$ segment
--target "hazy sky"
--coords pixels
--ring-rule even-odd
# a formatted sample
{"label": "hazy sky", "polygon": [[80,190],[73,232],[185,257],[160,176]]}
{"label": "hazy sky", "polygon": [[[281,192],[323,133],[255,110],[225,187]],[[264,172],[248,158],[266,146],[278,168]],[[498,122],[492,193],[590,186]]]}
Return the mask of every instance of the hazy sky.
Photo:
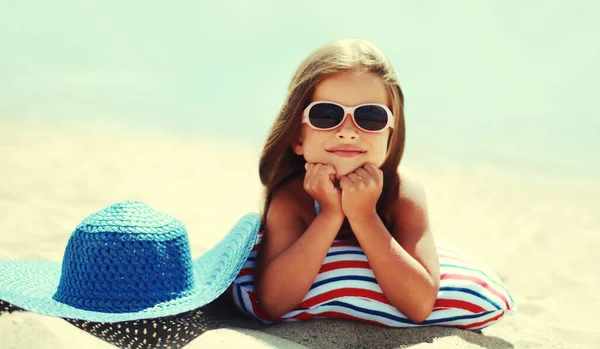
{"label": "hazy sky", "polygon": [[516,161],[522,151],[542,161],[545,152],[592,155],[600,130],[598,97],[600,76],[600,5],[595,1],[267,1],[176,1],[160,4],[144,1],[102,1],[64,0],[46,1],[1,1],[0,7],[0,118],[27,119],[88,124],[96,126],[125,124],[142,129],[151,128],[249,141],[257,144],[262,142],[284,97],[290,79],[300,61],[319,46],[339,37],[365,37],[381,48],[396,68],[406,98],[407,150],[459,152],[480,143],[480,156],[511,157]]}

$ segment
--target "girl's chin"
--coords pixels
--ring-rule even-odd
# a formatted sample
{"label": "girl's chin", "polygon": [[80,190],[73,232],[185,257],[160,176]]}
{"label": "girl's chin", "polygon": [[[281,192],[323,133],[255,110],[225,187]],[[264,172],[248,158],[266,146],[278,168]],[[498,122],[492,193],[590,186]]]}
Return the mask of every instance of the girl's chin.
{"label": "girl's chin", "polygon": [[[357,168],[362,167],[365,163],[361,161],[362,162],[356,162],[352,164],[350,163],[337,163],[339,164],[323,162],[318,161],[314,161],[314,163],[320,163],[332,165],[335,169],[336,171],[335,178],[339,181],[342,177],[354,172]],[[306,160],[308,161],[306,162],[312,162],[310,161]]]}
{"label": "girl's chin", "polygon": [[342,177],[347,175],[355,171],[359,166],[358,167],[350,169],[347,168],[341,169],[336,168],[336,174],[335,176],[337,180],[340,180]]}
{"label": "girl's chin", "polygon": [[[336,171],[335,179],[339,180],[344,176],[345,176],[354,172],[359,168],[364,166],[367,163],[360,163],[353,166],[339,166],[333,165]],[[380,164],[375,166],[380,167]]]}

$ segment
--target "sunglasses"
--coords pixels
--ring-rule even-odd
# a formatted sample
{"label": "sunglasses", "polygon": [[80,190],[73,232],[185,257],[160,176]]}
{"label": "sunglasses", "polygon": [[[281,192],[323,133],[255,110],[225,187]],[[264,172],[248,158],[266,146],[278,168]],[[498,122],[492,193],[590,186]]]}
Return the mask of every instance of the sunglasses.
{"label": "sunglasses", "polygon": [[347,115],[350,114],[356,126],[363,131],[373,133],[385,131],[388,127],[393,129],[393,114],[386,105],[373,103],[363,104],[353,107],[344,106],[334,102],[324,101],[314,101],[306,108],[303,113],[302,123],[306,123],[315,130],[328,130],[335,129],[345,121]]}

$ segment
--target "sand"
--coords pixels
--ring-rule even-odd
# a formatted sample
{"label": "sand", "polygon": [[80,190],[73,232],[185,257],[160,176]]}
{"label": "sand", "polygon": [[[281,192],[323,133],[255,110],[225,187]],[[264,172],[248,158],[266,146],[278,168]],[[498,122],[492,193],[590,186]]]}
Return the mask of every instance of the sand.
{"label": "sand", "polygon": [[[323,320],[263,327],[236,319],[228,327],[207,331],[189,344],[188,348],[262,347],[367,348],[594,348],[600,344],[600,336],[595,315],[600,313],[600,273],[598,269],[600,242],[600,184],[566,179],[549,181],[542,173],[519,174],[487,164],[474,166],[405,164],[421,178],[427,190],[431,221],[437,239],[449,241],[499,273],[516,302],[519,312],[484,330],[482,334],[448,328],[386,329],[351,321]],[[239,144],[225,144],[218,140],[176,138],[140,133],[126,137],[125,133],[91,132],[73,128],[0,121],[0,237],[0,259],[61,260],[67,240],[76,225],[89,214],[120,200],[128,199],[139,200],[179,218],[187,227],[194,257],[216,244],[242,214],[260,209],[262,191],[257,175],[257,160],[260,149]],[[31,313],[14,313],[0,316],[1,348],[69,348],[74,347],[105,348],[109,345],[61,320]]]}

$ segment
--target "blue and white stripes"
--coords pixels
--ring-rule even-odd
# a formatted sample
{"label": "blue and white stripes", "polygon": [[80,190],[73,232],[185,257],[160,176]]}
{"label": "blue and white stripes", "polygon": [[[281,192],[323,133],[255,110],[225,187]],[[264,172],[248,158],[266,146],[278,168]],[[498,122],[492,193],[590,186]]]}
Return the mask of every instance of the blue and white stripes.
{"label": "blue and white stripes", "polygon": [[[457,327],[472,330],[480,330],[500,320],[503,316],[516,310],[514,302],[507,289],[495,274],[453,248],[437,246],[440,262],[440,288],[435,306],[430,316],[423,322],[419,324],[413,322],[391,305],[382,292],[363,252],[357,242],[335,241],[333,243],[311,288],[297,308],[280,317],[279,322],[299,321],[314,318],[341,318],[358,320],[390,327],[409,327],[433,325]],[[244,313],[262,323],[271,323],[260,310],[254,288],[254,271],[256,256],[262,235],[259,235],[256,245],[244,267],[230,288],[229,292],[238,308]]]}

